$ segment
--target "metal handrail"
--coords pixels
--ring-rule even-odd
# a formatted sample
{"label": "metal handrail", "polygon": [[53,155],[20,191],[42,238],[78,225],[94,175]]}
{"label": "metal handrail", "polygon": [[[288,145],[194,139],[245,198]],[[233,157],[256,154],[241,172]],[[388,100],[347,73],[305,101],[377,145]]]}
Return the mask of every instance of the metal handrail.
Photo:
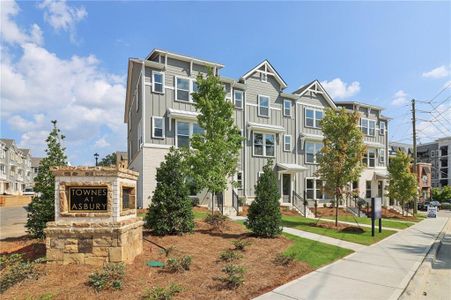
{"label": "metal handrail", "polygon": [[303,212],[304,216],[306,216],[307,211],[306,213],[307,208],[306,207],[304,198],[294,191],[293,192],[293,203],[292,203],[298,211]]}
{"label": "metal handrail", "polygon": [[234,209],[235,209],[238,214],[239,212],[239,197],[237,193],[236,193],[234,189],[232,189],[232,205]]}

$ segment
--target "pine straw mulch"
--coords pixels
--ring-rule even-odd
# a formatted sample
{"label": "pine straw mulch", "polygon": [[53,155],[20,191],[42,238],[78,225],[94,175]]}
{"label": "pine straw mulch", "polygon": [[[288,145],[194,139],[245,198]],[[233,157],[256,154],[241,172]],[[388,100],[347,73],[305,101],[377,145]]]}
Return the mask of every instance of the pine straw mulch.
{"label": "pine straw mulch", "polygon": [[[42,276],[37,280],[27,280],[7,290],[0,298],[5,299],[22,299],[30,296],[35,297],[50,293],[56,299],[140,299],[146,289],[156,286],[166,287],[172,283],[177,283],[183,287],[183,291],[174,298],[179,299],[249,299],[269,291],[274,288],[314,270],[305,263],[296,261],[292,265],[285,267],[274,265],[273,260],[277,253],[283,252],[293,242],[283,237],[272,239],[261,239],[250,236],[242,225],[231,222],[227,222],[226,228],[221,232],[212,232],[209,225],[203,222],[196,222],[196,229],[194,233],[181,236],[155,237],[145,232],[144,239],[154,242],[143,241],[143,254],[135,258],[134,262],[126,266],[126,274],[123,284],[123,289],[119,291],[104,291],[97,293],[86,284],[89,274],[100,268],[86,265],[41,265]],[[236,264],[246,268],[244,285],[234,290],[225,289],[219,281],[213,278],[224,275],[221,270],[225,263],[218,260],[219,254],[224,250],[233,248],[232,241],[237,239],[248,239],[251,243]],[[193,257],[190,270],[183,273],[168,273],[161,269],[150,268],[145,265],[150,260],[166,261],[166,257],[160,249],[153,242],[165,248],[174,247],[174,251],[169,256],[189,255]]]}
{"label": "pine straw mulch", "polygon": [[[317,217],[322,217],[335,216],[336,214],[336,208],[328,207],[318,207],[317,210]],[[352,216],[352,214],[342,208],[339,208],[339,216]],[[314,208],[311,208],[311,211],[314,212]]]}
{"label": "pine straw mulch", "polygon": [[328,229],[332,229],[340,232],[357,233],[361,233],[365,232],[364,229],[359,227],[341,223],[339,223],[336,227],[334,222],[319,222],[317,223],[312,223],[311,226],[315,227],[319,227]]}

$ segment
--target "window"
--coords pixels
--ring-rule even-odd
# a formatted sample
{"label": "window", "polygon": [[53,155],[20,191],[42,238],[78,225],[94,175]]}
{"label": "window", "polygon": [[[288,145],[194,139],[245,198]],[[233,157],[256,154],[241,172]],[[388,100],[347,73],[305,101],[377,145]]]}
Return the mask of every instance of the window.
{"label": "window", "polygon": [[317,143],[306,141],[305,144],[305,162],[308,163],[317,163],[318,161],[318,155],[320,155],[320,152],[323,146],[323,144],[321,143]]}
{"label": "window", "polygon": [[236,108],[243,108],[243,91],[238,90],[234,90],[233,98],[234,102]]}
{"label": "window", "polygon": [[243,179],[242,174],[243,176],[242,171],[238,171],[236,175],[237,187],[238,189],[242,189],[242,183]]}
{"label": "window", "polygon": [[309,199],[314,199],[314,193],[315,189],[314,188],[314,184],[315,180],[313,179],[306,179],[306,198]]}
{"label": "window", "polygon": [[291,117],[291,101],[285,99],[283,103],[283,110],[284,116],[289,117]]}
{"label": "window", "polygon": [[379,134],[381,135],[385,135],[385,124],[386,126],[385,122],[380,122],[379,127]]}
{"label": "window", "polygon": [[253,152],[254,156],[269,156],[273,157],[275,154],[275,136],[276,135],[272,134],[254,133],[253,146]]}
{"label": "window", "polygon": [[385,164],[385,149],[379,149],[379,162],[383,167]]}
{"label": "window", "polygon": [[165,124],[164,119],[163,117],[159,117],[153,116],[152,119],[152,138],[160,138],[160,139],[165,137]]}
{"label": "window", "polygon": [[375,167],[376,151],[373,149],[369,149],[368,152],[368,166],[371,167]]}
{"label": "window", "polygon": [[374,136],[375,134],[375,126],[376,122],[373,120],[363,119],[362,117],[361,122],[361,130],[365,135]]}
{"label": "window", "polygon": [[321,128],[320,123],[323,118],[323,114],[324,114],[322,110],[318,110],[309,108],[305,108],[305,126],[308,127],[317,128]]}
{"label": "window", "polygon": [[164,94],[164,73],[160,72],[153,71],[152,74],[152,91],[156,93],[160,93]]}
{"label": "window", "polygon": [[259,95],[258,98],[258,116],[267,117],[269,117],[269,106],[270,98],[267,96]]}
{"label": "window", "polygon": [[316,186],[315,187],[315,194],[316,198],[314,199],[323,199],[323,181],[317,179],[315,182]]}
{"label": "window", "polygon": [[365,197],[367,198],[371,198],[372,194],[371,189],[371,181],[366,181],[366,190]]}
{"label": "window", "polygon": [[284,135],[284,151],[291,151],[291,135]]}
{"label": "window", "polygon": [[431,157],[435,157],[435,151],[432,150],[431,153]]}
{"label": "window", "polygon": [[6,174],[5,165],[1,164],[0,167],[0,173],[2,174]]}
{"label": "window", "polygon": [[320,200],[324,199],[323,187],[324,185],[323,181],[315,178],[307,178],[306,181],[306,198],[310,200]]}
{"label": "window", "polygon": [[260,80],[263,82],[267,82],[267,73],[265,72],[260,72]]}
{"label": "window", "polygon": [[[198,85],[196,81],[192,81],[192,91],[193,93],[197,93],[198,89]],[[193,99],[191,94],[190,93],[190,98],[192,102],[197,102],[194,99],[194,97]]]}
{"label": "window", "polygon": [[190,123],[177,121],[177,128],[176,126],[177,134],[177,146],[180,147],[189,147],[190,129]]}
{"label": "window", "polygon": [[197,123],[193,123],[181,121],[177,121],[176,124],[176,146],[179,147],[189,147],[190,145],[190,139],[193,135],[194,134],[202,134],[204,133],[204,129],[200,127]]}
{"label": "window", "polygon": [[180,78],[176,77],[176,88],[175,86],[176,92],[176,98],[174,99],[181,101],[185,101],[189,102],[190,100],[190,80],[188,79]]}

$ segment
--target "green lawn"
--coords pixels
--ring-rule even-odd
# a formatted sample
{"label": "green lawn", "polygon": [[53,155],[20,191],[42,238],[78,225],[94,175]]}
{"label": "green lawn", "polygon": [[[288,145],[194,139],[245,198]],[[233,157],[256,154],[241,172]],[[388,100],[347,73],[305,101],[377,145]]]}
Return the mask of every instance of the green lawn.
{"label": "green lawn", "polygon": [[301,261],[305,262],[315,269],[339,259],[343,257],[348,255],[354,251],[346,249],[340,247],[319,242],[295,236],[287,233],[282,233],[285,237],[293,241],[293,245],[290,246],[283,254],[290,255],[294,255],[295,259]]}
{"label": "green lawn", "polygon": [[[411,222],[405,222],[400,220],[398,221],[387,219],[382,219],[382,228],[386,227],[398,229],[405,229],[415,224]],[[339,216],[339,221],[342,221],[356,223],[356,219],[359,224],[362,224],[371,225],[371,219],[369,218],[362,217],[344,216]],[[335,217],[331,216],[327,216],[329,217],[324,217],[322,218],[335,220]],[[378,221],[376,221],[376,225],[378,225]]]}
{"label": "green lawn", "polygon": [[370,245],[383,239],[397,232],[383,229],[382,233],[378,233],[376,228],[375,236],[373,238],[371,235],[371,228],[362,227],[363,232],[361,233],[343,232],[332,229],[312,226],[312,224],[316,224],[317,220],[296,216],[282,216],[283,226],[290,227],[317,234],[323,235],[342,240],[360,244],[365,245]]}
{"label": "green lawn", "polygon": [[194,218],[197,220],[203,220],[208,214],[209,213],[205,211],[201,211],[193,210]]}

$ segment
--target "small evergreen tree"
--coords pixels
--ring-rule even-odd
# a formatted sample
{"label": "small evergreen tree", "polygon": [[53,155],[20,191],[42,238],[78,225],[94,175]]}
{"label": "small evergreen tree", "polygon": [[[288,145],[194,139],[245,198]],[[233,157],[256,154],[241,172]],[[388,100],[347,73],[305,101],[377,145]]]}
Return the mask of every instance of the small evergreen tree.
{"label": "small evergreen tree", "polygon": [[146,227],[153,230],[153,233],[160,235],[177,234],[191,232],[194,227],[194,216],[192,210],[192,203],[188,193],[189,190],[186,181],[186,168],[182,153],[178,149],[171,148],[170,152],[165,157],[165,161],[163,161],[157,171],[156,178],[157,184],[146,218]]}
{"label": "small evergreen tree", "polygon": [[396,200],[400,202],[404,211],[405,204],[413,201],[417,194],[417,182],[416,175],[412,172],[411,167],[411,157],[407,154],[401,151],[398,151],[395,157],[391,158],[388,167],[389,177],[388,196],[392,199]]}
{"label": "small evergreen tree", "polygon": [[55,179],[50,169],[53,167],[67,165],[67,158],[65,154],[65,148],[61,145],[65,137],[56,126],[57,120],[52,120],[53,128],[46,140],[47,144],[47,148],[45,151],[47,156],[41,160],[39,167],[39,172],[35,180],[34,190],[37,194],[33,198],[27,209],[28,215],[26,226],[28,233],[37,238],[44,238],[44,228],[46,227],[46,223],[54,220],[55,184]]}
{"label": "small evergreen tree", "polygon": [[116,153],[114,152],[112,153],[107,155],[103,158],[102,158],[98,164],[98,166],[115,166],[116,164]]}
{"label": "small evergreen tree", "polygon": [[256,235],[262,237],[274,237],[278,235],[282,232],[282,228],[281,224],[282,222],[279,204],[280,196],[277,177],[273,169],[272,160],[269,160],[267,164],[263,168],[263,173],[258,180],[255,190],[256,197],[249,209],[247,221],[245,223],[246,227],[252,231]]}

